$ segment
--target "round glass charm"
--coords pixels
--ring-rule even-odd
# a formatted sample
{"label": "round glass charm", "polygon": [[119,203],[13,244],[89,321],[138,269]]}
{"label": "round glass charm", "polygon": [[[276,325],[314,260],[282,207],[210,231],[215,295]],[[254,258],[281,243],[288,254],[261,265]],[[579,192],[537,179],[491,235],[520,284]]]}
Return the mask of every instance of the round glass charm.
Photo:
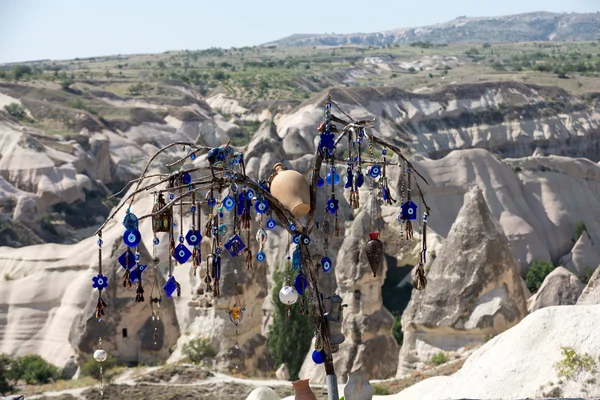
{"label": "round glass charm", "polygon": [[255,257],[258,262],[262,262],[265,261],[266,257],[265,253],[261,251],[260,251],[258,252],[257,252]]}
{"label": "round glass charm", "polygon": [[331,271],[333,265],[331,260],[327,257],[323,257],[321,261],[321,265],[323,269],[323,271],[327,273]]}
{"label": "round glass charm", "polygon": [[312,354],[312,359],[315,363],[316,364],[322,364],[324,361],[324,355],[322,351],[314,350]]}
{"label": "round glass charm", "polygon": [[267,201],[263,199],[260,199],[256,201],[255,205],[255,209],[257,213],[262,214],[266,213],[268,211],[269,207],[268,203]]}
{"label": "round glass charm", "polygon": [[107,355],[106,351],[102,349],[99,349],[95,351],[93,356],[96,362],[101,363],[107,360]]}
{"label": "round glass charm", "polygon": [[295,288],[290,286],[285,286],[280,290],[279,295],[279,297],[281,302],[287,305],[290,305],[295,304],[298,298],[298,294]]}
{"label": "round glass charm", "polygon": [[141,236],[140,232],[136,229],[132,229],[134,230],[126,230],[123,235],[123,241],[126,246],[131,247],[133,248],[138,246],[141,241]]}
{"label": "round glass charm", "polygon": [[268,229],[272,229],[276,227],[276,221],[274,219],[270,219],[266,222],[266,226]]}

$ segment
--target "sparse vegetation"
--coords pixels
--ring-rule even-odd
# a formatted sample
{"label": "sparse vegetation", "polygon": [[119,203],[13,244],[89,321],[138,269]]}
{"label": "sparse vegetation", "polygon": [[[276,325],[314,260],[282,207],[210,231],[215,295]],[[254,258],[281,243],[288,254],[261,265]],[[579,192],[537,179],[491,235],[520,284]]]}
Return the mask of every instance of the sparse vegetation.
{"label": "sparse vegetation", "polygon": [[589,267],[585,267],[584,270],[583,274],[582,274],[579,276],[578,277],[581,282],[585,285],[587,285],[593,274],[595,272],[594,269],[593,269]]}
{"label": "sparse vegetation", "polygon": [[59,371],[57,367],[47,362],[40,355],[27,355],[10,361],[10,368],[7,374],[7,378],[11,380],[16,384],[21,380],[28,384],[45,384],[58,379],[59,375]]}
{"label": "sparse vegetation", "polygon": [[588,353],[580,354],[575,351],[572,347],[561,347],[561,351],[563,356],[563,359],[555,364],[555,369],[559,377],[563,377],[567,379],[573,378],[582,371],[595,372],[596,362]]}
{"label": "sparse vegetation", "polygon": [[526,284],[528,289],[533,293],[538,291],[547,275],[555,269],[555,266],[550,262],[542,260],[533,260],[528,269],[526,276]]}
{"label": "sparse vegetation", "polygon": [[[82,376],[87,376],[92,377],[98,380],[100,379],[100,364],[91,356],[86,359],[85,363],[81,366],[81,370],[80,372]],[[103,373],[104,374],[110,370],[117,367],[117,360],[113,356],[109,354],[106,360],[102,363]]]}
{"label": "sparse vegetation", "polygon": [[11,103],[9,104],[4,106],[4,110],[10,115],[14,118],[18,120],[24,120],[27,116],[25,109],[19,104],[17,103]]}
{"label": "sparse vegetation", "polygon": [[9,281],[13,279],[12,278],[10,274],[9,273],[5,273],[4,275],[4,279],[5,281]]}
{"label": "sparse vegetation", "polygon": [[587,232],[587,228],[584,222],[582,221],[577,221],[574,227],[574,231],[573,242],[577,242],[581,236],[584,232]]}
{"label": "sparse vegetation", "polygon": [[204,359],[214,357],[216,354],[213,348],[212,348],[208,339],[199,337],[192,340],[184,345],[182,349],[182,353],[189,358],[192,363],[196,364],[200,364]]}
{"label": "sparse vegetation", "polygon": [[402,314],[398,311],[393,311],[392,314],[394,317],[394,324],[392,329],[392,333],[395,339],[399,346],[402,346],[403,340],[403,335],[401,321]]}
{"label": "sparse vegetation", "polygon": [[390,393],[387,388],[381,385],[377,384],[372,384],[373,395],[389,395]]}
{"label": "sparse vegetation", "polygon": [[434,366],[438,366],[447,363],[449,360],[446,354],[446,353],[440,351],[436,354],[434,354],[431,358],[431,362]]}

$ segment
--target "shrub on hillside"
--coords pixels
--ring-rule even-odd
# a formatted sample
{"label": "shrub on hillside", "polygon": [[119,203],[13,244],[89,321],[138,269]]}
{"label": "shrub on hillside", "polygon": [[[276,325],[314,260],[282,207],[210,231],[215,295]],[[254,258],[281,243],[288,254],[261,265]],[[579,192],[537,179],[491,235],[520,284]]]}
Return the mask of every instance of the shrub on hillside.
{"label": "shrub on hillside", "polygon": [[216,354],[214,350],[211,346],[209,340],[204,338],[196,338],[187,343],[183,345],[182,353],[189,358],[191,362],[195,364],[199,364],[204,358],[214,357]]}
{"label": "shrub on hillside", "polygon": [[59,371],[57,367],[49,363],[40,356],[38,355],[26,355],[13,361],[11,365],[9,377],[14,381],[23,380],[28,384],[44,384],[59,379]]}
{"label": "shrub on hillside", "polygon": [[555,266],[550,262],[542,260],[533,260],[529,267],[528,271],[526,275],[526,284],[529,290],[533,293],[538,291],[547,275],[555,269]]}
{"label": "shrub on hillside", "polygon": [[446,354],[445,353],[440,351],[441,352],[439,352],[431,357],[431,362],[434,366],[438,366],[447,363],[449,360]]}
{"label": "shrub on hillside", "polygon": [[584,222],[582,221],[577,221],[574,227],[574,236],[573,241],[577,243],[578,240],[584,232],[587,232],[587,228]]}
{"label": "shrub on hillside", "polygon": [[11,365],[13,361],[8,355],[4,354],[0,354],[0,395],[3,396],[13,390],[13,386],[9,383],[10,375],[10,371]]}
{"label": "shrub on hillside", "polygon": [[394,323],[392,331],[392,333],[396,341],[399,346],[402,346],[403,340],[403,335],[401,321],[402,314],[398,311],[395,311],[391,313],[394,317]]}
{"label": "shrub on hillside", "polygon": [[[80,372],[82,376],[90,376],[96,379],[100,380],[100,365],[91,355],[82,366]],[[105,373],[109,370],[117,366],[117,361],[112,355],[108,355],[107,359],[102,363],[103,373]]]}
{"label": "shrub on hillside", "polygon": [[10,115],[14,118],[18,120],[24,120],[26,117],[26,112],[25,110],[20,104],[16,103],[10,103],[4,107],[4,110]]}

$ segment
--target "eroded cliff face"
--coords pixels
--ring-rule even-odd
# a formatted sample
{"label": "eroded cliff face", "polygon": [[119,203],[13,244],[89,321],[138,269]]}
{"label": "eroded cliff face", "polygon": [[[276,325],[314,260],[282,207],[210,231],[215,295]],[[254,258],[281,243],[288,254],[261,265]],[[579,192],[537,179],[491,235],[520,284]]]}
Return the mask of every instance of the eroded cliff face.
{"label": "eroded cliff face", "polygon": [[[589,248],[597,252],[600,239],[600,166],[588,160],[564,156],[586,156],[595,161],[600,158],[595,143],[599,117],[597,104],[584,101],[558,89],[504,83],[451,87],[437,94],[418,95],[391,88],[367,89],[332,89],[332,94],[354,118],[377,116],[377,133],[413,152],[416,167],[431,184],[423,187],[431,210],[428,239],[431,254],[440,251],[463,204],[465,195],[473,185],[479,187],[493,219],[497,220],[517,261],[518,275],[524,276],[527,265],[534,259],[558,260],[573,249],[572,234],[576,221],[586,221],[590,240]],[[99,185],[130,178],[141,172],[152,153],[176,139],[211,146],[227,142],[229,134],[237,131],[234,123],[214,114],[205,103],[183,107],[187,113],[171,113],[161,121],[153,119],[99,132],[83,132],[80,139],[40,139],[27,133],[15,122],[0,120],[1,155],[0,170],[0,199],[17,198],[16,213],[28,224],[38,224],[45,210],[57,201],[71,202],[85,195],[89,182]],[[97,260],[96,238],[91,237],[72,245],[45,244],[20,248],[1,247],[0,276],[11,276],[0,285],[0,351],[15,355],[36,353],[61,366],[72,356],[89,353],[91,330],[81,332],[79,339],[70,325],[75,317],[88,321],[89,303],[95,299],[90,278],[96,274]],[[245,371],[270,367],[265,352],[270,316],[271,275],[275,266],[283,263],[289,253],[289,235],[279,228],[268,232],[267,261],[248,271],[241,260],[224,260],[221,300],[197,290],[203,286],[187,265],[175,267],[175,277],[182,285],[182,296],[172,301],[170,329],[165,329],[164,344],[176,343],[173,354],[160,353],[174,362],[182,358],[181,347],[191,339],[200,336],[208,338],[218,354],[216,367],[226,371],[236,366]],[[340,216],[344,222],[340,239],[330,240],[330,256],[336,264],[336,273],[321,275],[323,293],[342,292],[345,303],[352,304],[355,288],[351,278],[357,275],[369,290],[357,307],[346,309],[348,317],[345,327],[350,336],[356,326],[365,326],[370,318],[378,321],[377,329],[364,331],[358,339],[349,339],[343,361],[347,370],[373,364],[378,353],[364,350],[381,343],[395,355],[385,362],[391,370],[398,363],[397,350],[390,333],[392,319],[376,293],[384,282],[384,275],[375,279],[356,273],[357,265],[338,261],[357,249],[342,248],[344,240],[362,246],[365,222],[350,210],[339,186],[335,195],[340,201]],[[262,124],[245,150],[247,171],[253,179],[267,179],[275,162],[281,162],[309,176],[315,147],[318,142],[316,128],[322,117],[322,98],[291,110],[244,107],[221,96],[206,102]],[[238,331],[240,351],[234,351],[235,331],[225,310],[236,289],[248,309]],[[113,244],[121,240],[123,209],[104,230],[106,262],[114,268]],[[402,261],[414,258],[416,243],[398,247],[386,245],[386,266],[399,269]],[[164,165],[186,155],[188,150],[177,145],[155,160],[155,165]],[[142,215],[153,207],[151,196],[137,197],[132,210]],[[393,232],[398,205],[382,207],[381,214]],[[152,249],[149,219],[140,224],[145,248]],[[135,331],[143,332],[149,313],[144,317],[134,318]],[[390,184],[394,197],[399,180],[398,174],[390,170]],[[319,192],[317,220],[322,220],[325,196]],[[318,234],[311,238],[317,255],[322,251],[322,240]],[[200,156],[184,166],[201,166],[207,158]],[[117,357],[124,346],[115,342],[112,350]],[[113,335],[122,336],[122,325],[115,324]],[[361,193],[363,208],[369,196],[364,189]],[[22,162],[22,155],[36,160],[31,163]],[[163,260],[167,260],[164,248],[158,255]],[[163,280],[166,272],[162,263],[160,272]],[[530,156],[537,146],[544,150]],[[361,272],[369,267],[360,263]],[[124,312],[116,307],[111,313]],[[258,228],[254,221],[251,233]]]}

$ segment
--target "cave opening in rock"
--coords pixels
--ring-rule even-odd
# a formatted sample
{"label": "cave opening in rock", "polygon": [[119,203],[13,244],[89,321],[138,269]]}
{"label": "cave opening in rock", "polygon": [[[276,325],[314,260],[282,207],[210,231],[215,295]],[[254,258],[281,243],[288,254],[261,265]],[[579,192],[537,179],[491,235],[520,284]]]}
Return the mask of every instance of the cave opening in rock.
{"label": "cave opening in rock", "polygon": [[123,338],[127,338],[128,335],[127,328],[123,328],[122,331],[122,336]]}
{"label": "cave opening in rock", "polygon": [[382,289],[382,297],[383,305],[393,314],[399,313],[401,315],[409,303],[413,287],[411,282],[410,275],[414,265],[408,264],[398,265],[397,259],[393,255],[385,254],[386,263],[388,268]]}

